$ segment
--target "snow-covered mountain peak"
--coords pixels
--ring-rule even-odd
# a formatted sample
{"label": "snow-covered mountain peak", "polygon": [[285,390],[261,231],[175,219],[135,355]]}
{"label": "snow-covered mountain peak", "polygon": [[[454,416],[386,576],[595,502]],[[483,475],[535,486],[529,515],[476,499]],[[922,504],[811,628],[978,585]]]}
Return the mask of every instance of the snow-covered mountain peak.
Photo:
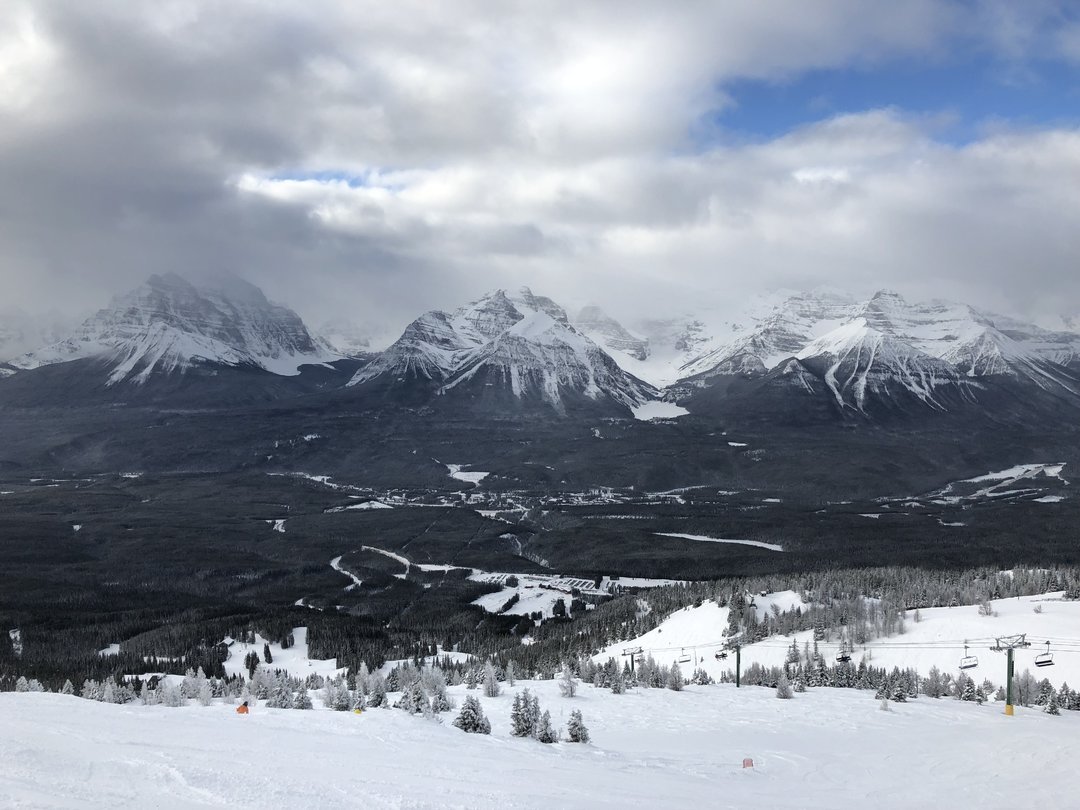
{"label": "snow-covered mountain peak", "polygon": [[290,308],[270,303],[259,288],[239,278],[226,276],[209,285],[198,287],[176,274],[152,275],[140,287],[115,297],[109,306],[89,318],[68,338],[17,358],[12,365],[25,369],[83,358],[100,358],[109,362],[108,380],[110,384],[126,380],[144,383],[155,373],[176,373],[204,363],[258,367],[282,375],[296,375],[300,365],[326,362],[339,357],[309,332],[301,319]]}
{"label": "snow-covered mountain peak", "polygon": [[911,345],[872,326],[865,317],[857,317],[806,345],[795,357],[821,376],[841,407],[865,412],[871,395],[883,400],[896,400],[898,394],[912,395],[926,404],[943,410],[947,408],[939,395],[939,389],[958,386],[962,381],[958,372],[948,363],[925,353]]}
{"label": "snow-covered mountain peak", "polygon": [[501,392],[518,399],[537,398],[562,412],[569,398],[582,397],[597,401],[607,399],[629,408],[649,398],[654,392],[622,370],[608,354],[570,324],[564,309],[549,298],[538,296],[526,288],[511,296],[499,289],[449,314],[431,311],[412,323],[394,344],[367,366],[358,371],[348,385],[353,386],[381,380],[387,385],[436,383],[440,394],[459,394],[470,390],[472,398],[500,398]]}
{"label": "snow-covered mountain peak", "polygon": [[631,333],[616,320],[610,316],[600,306],[586,306],[578,314],[574,321],[574,327],[610,352],[615,353],[621,352],[638,361],[645,361],[650,355],[649,341]]}

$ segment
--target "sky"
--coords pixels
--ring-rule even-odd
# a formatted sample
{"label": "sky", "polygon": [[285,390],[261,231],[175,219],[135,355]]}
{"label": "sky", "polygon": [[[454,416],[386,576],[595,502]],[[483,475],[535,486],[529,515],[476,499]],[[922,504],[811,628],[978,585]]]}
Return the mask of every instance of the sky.
{"label": "sky", "polygon": [[596,302],[623,319],[701,309],[733,312],[747,296],[779,289],[839,288],[863,295],[887,287],[915,299],[945,297],[1043,321],[1080,312],[1080,4],[1066,0],[811,0],[642,2],[638,0],[386,2],[142,0],[7,0],[0,22],[0,307],[85,313],[155,273],[238,273],[318,324],[343,318],[375,333],[399,328],[425,309],[455,307],[493,288],[526,286],[573,306]]}

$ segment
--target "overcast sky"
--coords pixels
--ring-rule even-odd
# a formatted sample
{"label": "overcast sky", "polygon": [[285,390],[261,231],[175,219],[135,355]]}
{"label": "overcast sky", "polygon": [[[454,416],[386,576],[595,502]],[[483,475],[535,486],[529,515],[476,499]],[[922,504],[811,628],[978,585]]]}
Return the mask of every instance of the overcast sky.
{"label": "overcast sky", "polygon": [[523,285],[573,304],[600,302],[619,316],[712,303],[727,310],[753,292],[827,285],[860,293],[887,286],[915,298],[941,296],[1040,318],[1080,307],[1080,16],[1069,0],[847,0],[531,2],[382,2],[138,0],[6,0],[0,20],[0,308],[90,310],[156,271],[236,271],[313,321],[346,316],[379,329],[399,327],[426,308],[450,308],[491,288]]}

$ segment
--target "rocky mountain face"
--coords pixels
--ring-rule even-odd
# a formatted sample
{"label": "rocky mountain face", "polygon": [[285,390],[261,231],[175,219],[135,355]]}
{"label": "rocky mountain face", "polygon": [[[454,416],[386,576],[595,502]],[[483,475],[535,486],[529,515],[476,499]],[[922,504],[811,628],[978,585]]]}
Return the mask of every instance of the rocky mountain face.
{"label": "rocky mountain face", "polygon": [[324,363],[339,357],[311,333],[292,309],[269,302],[257,287],[232,276],[200,287],[175,275],[154,276],[141,286],[114,299],[110,305],[87,320],[69,337],[13,359],[10,365],[22,371],[88,358],[101,361],[109,385],[125,382],[143,384],[155,376],[179,374],[198,366],[223,366],[259,368],[280,375],[296,375],[301,365]]}
{"label": "rocky mountain face", "polygon": [[393,345],[354,375],[348,385],[361,391],[428,388],[433,395],[459,402],[464,400],[499,408],[542,403],[560,413],[575,405],[589,404],[599,407],[632,408],[656,396],[652,389],[622,369],[604,350],[570,324],[566,312],[551,299],[533,294],[527,287],[512,295],[499,289],[451,313],[429,312],[414,321]]}
{"label": "rocky mountain face", "polygon": [[577,330],[610,352],[620,352],[638,361],[645,361],[649,357],[650,349],[648,340],[634,335],[598,306],[588,306],[581,310],[574,321],[574,325]]}

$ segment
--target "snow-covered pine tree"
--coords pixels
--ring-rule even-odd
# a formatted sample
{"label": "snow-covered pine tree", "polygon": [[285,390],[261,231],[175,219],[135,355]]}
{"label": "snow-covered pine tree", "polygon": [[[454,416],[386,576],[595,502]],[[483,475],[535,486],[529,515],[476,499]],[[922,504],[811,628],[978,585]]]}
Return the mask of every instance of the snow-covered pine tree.
{"label": "snow-covered pine tree", "polygon": [[1060,715],[1059,705],[1059,701],[1057,693],[1052,691],[1046,703],[1045,712],[1049,715],[1056,716]]}
{"label": "snow-covered pine tree", "polygon": [[465,697],[461,710],[457,718],[451,724],[467,733],[490,734],[490,721],[485,717],[481,704],[477,698],[471,695]]}
{"label": "snow-covered pine tree", "polygon": [[68,695],[74,695],[74,687],[70,679],[66,679],[61,690],[61,694]]}
{"label": "snow-covered pine tree", "polygon": [[510,687],[514,687],[516,683],[516,669],[513,661],[512,660],[507,663],[505,671],[506,682]]}
{"label": "snow-covered pine tree", "polygon": [[561,695],[565,698],[572,698],[576,695],[578,683],[574,676],[574,674],[568,663],[564,663],[560,679],[558,685]]}
{"label": "snow-covered pine tree", "polygon": [[891,698],[893,702],[907,702],[907,688],[903,679],[897,679],[892,688]]}
{"label": "snow-covered pine tree", "polygon": [[776,697],[780,699],[790,699],[794,696],[791,684],[785,672],[781,672],[780,676],[777,682],[776,691]]}
{"label": "snow-covered pine tree", "polygon": [[273,663],[273,658],[271,652],[268,642],[264,642],[263,659],[267,665]]}
{"label": "snow-covered pine tree", "polygon": [[1035,705],[1045,707],[1049,700],[1051,695],[1054,694],[1054,689],[1049,679],[1043,679],[1039,685],[1039,691],[1037,696],[1035,699]]}
{"label": "snow-covered pine tree", "polygon": [[313,706],[306,684],[301,683],[293,702],[293,708],[300,710],[311,710]]}
{"label": "snow-covered pine tree", "polygon": [[575,710],[571,712],[567,727],[567,734],[569,742],[580,743],[588,743],[590,739],[589,732],[583,721],[580,710]]}
{"label": "snow-covered pine tree", "polygon": [[199,690],[197,696],[197,700],[200,705],[205,707],[211,705],[213,694],[211,683],[204,676],[199,685]]}
{"label": "snow-covered pine tree", "polygon": [[483,692],[486,697],[496,697],[500,695],[501,691],[493,663],[490,660],[486,662],[483,673]]}
{"label": "snow-covered pine tree", "polygon": [[804,693],[807,691],[804,679],[800,677],[796,677],[794,682],[793,689],[795,693]]}
{"label": "snow-covered pine tree", "polygon": [[536,730],[535,737],[542,743],[550,744],[558,741],[558,734],[552,725],[549,711],[545,710],[540,717]]}
{"label": "snow-covered pine tree", "polygon": [[669,670],[665,685],[669,689],[676,691],[681,691],[684,685],[683,676],[677,662],[674,662]]}
{"label": "snow-covered pine tree", "polygon": [[387,684],[385,679],[380,673],[376,672],[371,675],[369,685],[369,693],[367,699],[367,705],[372,708],[377,707],[387,707],[388,703],[387,694]]}
{"label": "snow-covered pine tree", "polygon": [[16,682],[15,687],[15,692],[20,693],[25,693],[29,691],[29,686],[27,678],[24,676],[19,676]]}
{"label": "snow-covered pine tree", "polygon": [[418,680],[414,680],[402,693],[398,701],[394,704],[394,708],[401,708],[411,714],[426,714],[430,712],[430,703],[424,691],[422,683]]}
{"label": "snow-covered pine tree", "polygon": [[477,688],[477,675],[474,667],[470,666],[467,671],[465,679],[466,688],[470,690]]}

